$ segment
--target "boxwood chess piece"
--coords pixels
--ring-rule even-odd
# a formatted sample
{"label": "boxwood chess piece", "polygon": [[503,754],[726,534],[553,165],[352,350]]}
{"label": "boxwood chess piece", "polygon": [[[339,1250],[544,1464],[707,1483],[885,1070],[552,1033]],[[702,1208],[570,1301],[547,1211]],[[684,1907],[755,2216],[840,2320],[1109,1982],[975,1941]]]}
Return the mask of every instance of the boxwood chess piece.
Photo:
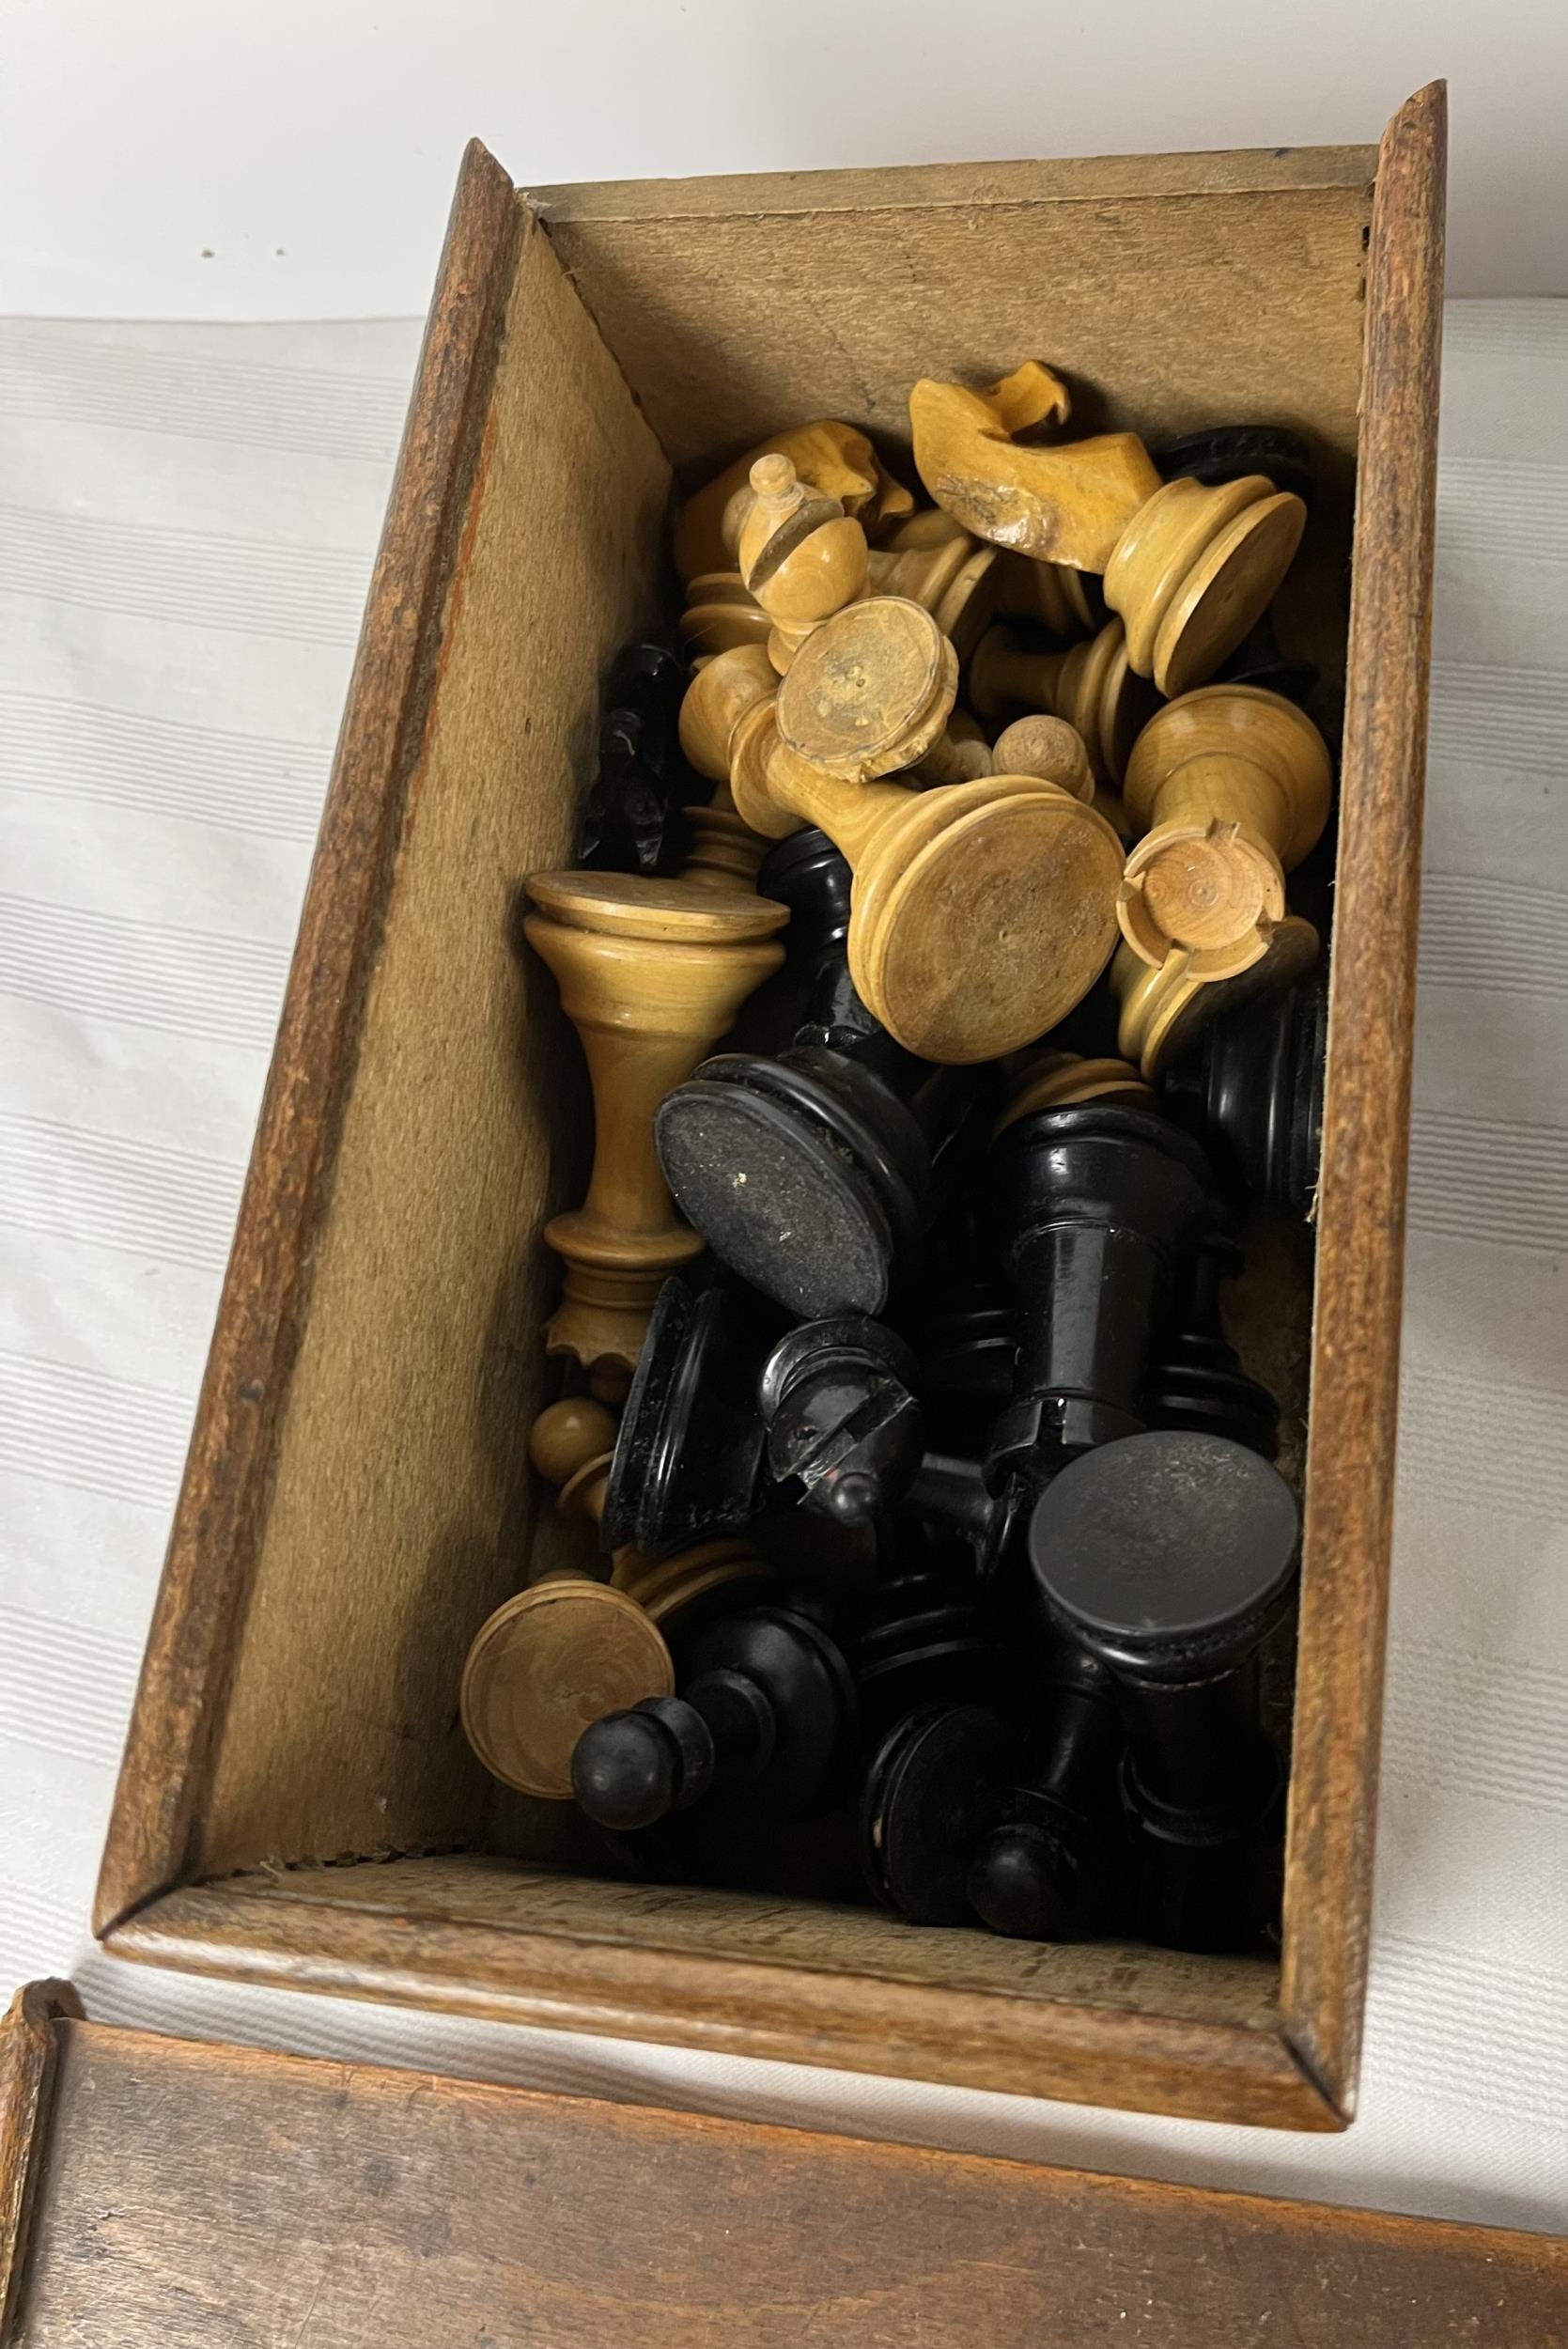
{"label": "boxwood chess piece", "polygon": [[1225,1336],[1220,1301],[1221,1283],[1243,1270],[1241,1252],[1225,1233],[1213,1229],[1177,1268],[1169,1311],[1156,1335],[1145,1377],[1142,1412],[1149,1427],[1185,1429],[1227,1437],[1272,1461],[1279,1451],[1279,1406],[1266,1388],[1243,1371],[1239,1357]]}
{"label": "boxwood chess piece", "polygon": [[855,872],[847,956],[857,993],[895,1039],[920,1057],[954,1066],[986,1061],[1045,1034],[1086,993],[1110,957],[1123,851],[1112,828],[1060,784],[1032,776],[1001,776],[920,791],[874,779],[933,754],[955,698],[957,663],[931,615],[908,600],[877,598],[847,607],[815,630],[794,661],[772,708],[757,703],[731,732],[731,789],[739,814],[753,829],[777,839],[813,823],[833,838]]}
{"label": "boxwood chess piece", "polygon": [[1017,1345],[1012,1400],[991,1432],[987,1473],[997,1490],[1015,1479],[1043,1483],[1075,1455],[1141,1429],[1140,1400],[1152,1320],[1162,1303],[1171,1259],[1194,1240],[1208,1216],[1212,1178],[1202,1150],[1167,1117],[1110,1099],[1038,1111],[1005,1128],[995,1146],[996,1206],[1016,1298]]}
{"label": "boxwood chess piece", "polygon": [[1259,1720],[1253,1658],[1288,1605],[1296,1566],[1300,1520],[1295,1498],[1272,1466],[1238,1443],[1191,1431],[1156,1431],[1113,1442],[1069,1464],[1036,1501],[1027,1538],[1034,1573],[1051,1617],[1116,1676],[1128,1742],[1122,1789],[1134,1838],[1140,1926],[1147,1937],[1165,1946],[1201,1950],[1248,1947],[1273,1922],[1270,1846],[1276,1835],[1282,1769]]}
{"label": "boxwood chess piece", "polygon": [[581,1808],[600,1828],[625,1832],[645,1828],[706,1797],[743,1803],[750,1819],[809,1818],[830,1807],[842,1790],[856,1735],[855,1693],[843,1658],[829,1635],[804,1616],[782,1608],[752,1609],[709,1626],[691,1644],[679,1697],[662,1696],[605,1715],[583,1731],[571,1761],[572,1786]]}
{"label": "boxwood chess piece", "polygon": [[1015,436],[1028,427],[1066,420],[1066,390],[1050,371],[1032,361],[984,392],[923,379],[911,391],[909,404],[916,467],[934,499],[968,529],[1019,552],[1102,574],[1106,603],[1126,622],[1126,651],[1133,668],[1169,696],[1182,695],[1210,677],[1268,606],[1296,552],[1307,514],[1302,499],[1260,473],[1206,484],[1187,474],[1163,482],[1141,440],[1129,433],[1106,434],[1076,442],[1019,444]]}
{"label": "boxwood chess piece", "polygon": [[1218,1172],[1232,1190],[1308,1215],[1315,1199],[1321,1161],[1327,1019],[1327,973],[1321,968],[1288,989],[1250,998],[1207,1023],[1189,1050],[1172,1059],[1162,1086],[1169,1110],[1201,1135]]}
{"label": "boxwood chess piece", "polygon": [[536,909],[524,924],[527,939],[560,981],[563,1007],[581,1036],[594,1095],[596,1143],[592,1176],[582,1207],[551,1220],[543,1236],[567,1267],[561,1304],[548,1327],[548,1351],[574,1356],[597,1385],[611,1395],[622,1392],[634,1369],[653,1303],[665,1276],[702,1253],[703,1239],[676,1218],[653,1144],[656,1106],[726,1031],[748,995],[784,958],[774,934],[787,922],[787,909],[738,890],[699,889],[629,876],[567,872],[533,875],[526,885]]}
{"label": "boxwood chess piece", "polygon": [[1048,1942],[1077,1940],[1109,1934],[1126,1921],[1127,1851],[1120,1811],[1118,1777],[1124,1744],[1113,1682],[1104,1664],[1074,1641],[1060,1640],[1052,1647],[1030,1697],[1035,1726],[995,1821],[972,1849],[965,1888],[969,1902],[981,1920],[997,1933]]}
{"label": "boxwood chess piece", "polygon": [[1144,727],[1128,760],[1122,797],[1138,840],[1128,858],[1117,909],[1123,935],[1143,961],[1157,966],[1178,954],[1191,976],[1211,978],[1232,976],[1262,958],[1285,910],[1284,878],[1318,842],[1328,816],[1332,772],[1324,739],[1305,713],[1280,696],[1247,686],[1215,684],[1166,705]]}
{"label": "boxwood chess piece", "polygon": [[1318,933],[1311,922],[1288,913],[1269,930],[1264,956],[1242,971],[1221,978],[1206,976],[1185,952],[1173,952],[1157,967],[1147,963],[1124,941],[1111,960],[1109,985],[1118,1006],[1117,1050],[1151,1081],[1189,1054],[1205,1024],[1228,1016],[1254,998],[1286,989],[1313,966],[1321,950]]}
{"label": "boxwood chess piece", "polygon": [[789,953],[805,976],[804,1018],[789,1049],[778,1056],[727,1054],[704,1062],[691,1081],[668,1094],[655,1115],[655,1135],[662,1169],[678,1206],[721,1261],[791,1312],[811,1318],[882,1311],[893,1265],[921,1227],[931,1182],[933,1158],[968,1094],[962,1081],[905,1050],[861,1002],[849,974],[850,871],[824,832],[812,828],[773,848],[758,879],[766,896],[790,908]]}
{"label": "boxwood chess piece", "polygon": [[1010,706],[1043,710],[1069,723],[1084,740],[1094,782],[1101,786],[1119,786],[1137,737],[1160,706],[1154,685],[1131,667],[1123,621],[1112,616],[1090,639],[1063,649],[1043,651],[1027,648],[1015,631],[998,623],[980,639],[966,680],[972,706],[984,715],[998,716]]}

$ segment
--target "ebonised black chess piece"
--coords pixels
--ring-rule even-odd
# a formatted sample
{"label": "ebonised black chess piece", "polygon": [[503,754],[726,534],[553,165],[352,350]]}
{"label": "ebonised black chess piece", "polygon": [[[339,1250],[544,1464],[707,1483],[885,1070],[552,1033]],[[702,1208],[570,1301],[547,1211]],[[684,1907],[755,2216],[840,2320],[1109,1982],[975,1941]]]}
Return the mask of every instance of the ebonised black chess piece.
{"label": "ebonised black chess piece", "polygon": [[1212,427],[1179,436],[1151,452],[1157,469],[1166,480],[1185,475],[1211,487],[1257,474],[1265,475],[1279,491],[1293,492],[1311,507],[1314,488],[1308,447],[1301,436],[1288,428],[1256,425]]}
{"label": "ebonised black chess piece", "polygon": [[660,1159],[675,1201],[720,1261],[803,1319],[882,1310],[894,1260],[919,1228],[931,1182],[933,1152],[968,1088],[957,1071],[935,1068],[897,1045],[859,998],[847,972],[850,866],[823,832],[809,829],[782,841],[768,856],[757,883],[762,894],[791,908],[789,949],[806,973],[805,1019],[782,1055],[725,1054],[711,1058],[663,1101],[655,1123]]}
{"label": "ebonised black chess piece", "polygon": [[872,1890],[912,1924],[945,1925],[973,1921],[970,1884],[974,1856],[997,1827],[1017,1773],[1020,1739],[1015,1725],[988,1704],[925,1705],[895,1721],[871,1758],[862,1787],[859,1823],[862,1871]]}
{"label": "ebonised black chess piece", "polygon": [[1199,1135],[1223,1182],[1244,1196],[1310,1214],[1315,1197],[1321,1159],[1327,1016],[1327,973],[1322,967],[1289,989],[1261,995],[1214,1018],[1163,1076],[1163,1097],[1172,1113]]}
{"label": "ebonised black chess piece", "polygon": [[1280,646],[1270,615],[1266,613],[1216,674],[1215,681],[1248,685],[1278,693],[1305,709],[1319,681],[1319,672],[1313,663],[1291,659]]}
{"label": "ebonised black chess piece", "polygon": [[992,1426],[1011,1396],[1016,1339],[1015,1302],[998,1253],[994,1206],[985,1168],[947,1204],[920,1252],[919,1278],[896,1302],[919,1359],[921,1397],[928,1438],[933,1446],[963,1455],[983,1456]]}
{"label": "ebonised black chess piece", "polygon": [[737,1283],[697,1292],[673,1278],[660,1293],[623,1412],[605,1493],[600,1541],[612,1550],[627,1544],[660,1558],[698,1539],[742,1530],[762,1511],[805,1507],[846,1524],[866,1524],[906,1486],[923,1455],[920,1414],[912,1394],[914,1361],[904,1343],[883,1326],[855,1315],[787,1329],[782,1312]]}
{"label": "ebonised black chess piece", "polygon": [[608,683],[598,736],[597,774],[584,808],[577,849],[577,863],[595,869],[646,874],[674,869],[684,853],[686,832],[678,811],[685,802],[705,795],[678,746],[678,712],[688,681],[683,664],[662,646],[639,642],[626,647],[616,660]]}
{"label": "ebonised black chess piece", "polygon": [[748,1818],[796,1819],[816,1816],[841,1796],[858,1728],[855,1691],[843,1657],[826,1632],[801,1613],[772,1608],[752,1610],[715,1624],[692,1640],[678,1693],[600,1718],[580,1738],[572,1759],[572,1787],[582,1812],[599,1828],[624,1833],[645,1828],[702,1800],[743,1803]]}
{"label": "ebonised black chess piece", "polygon": [[1256,1650],[1287,1607],[1299,1552],[1299,1511],[1275,1469],[1236,1442],[1187,1431],[1155,1431],[1110,1444],[1069,1464],[1036,1501],[1028,1533],[1031,1561],[1049,1614],[1116,1678],[1127,1739],[1122,1788],[1134,1845],[1139,1925],[1146,1938],[1165,1946],[1204,1951],[1250,1947],[1274,1922],[1274,1847],[1283,1771],[1258,1716]]}
{"label": "ebonised black chess piece", "polygon": [[1041,1484],[1077,1454],[1141,1429],[1140,1400],[1152,1322],[1162,1302],[1170,1261],[1194,1239],[1208,1213],[1212,1180],[1202,1151],[1189,1136],[1157,1113],[1110,1100],[1040,1111],[1005,1128],[995,1146],[996,1208],[1017,1301],[1017,1344],[1012,1398],[990,1433],[987,1479],[998,1491],[1013,1481]]}
{"label": "ebonised black chess piece", "polygon": [[885,1548],[880,1579],[869,1593],[845,1608],[836,1627],[859,1696],[862,1715],[868,1735],[878,1735],[895,1721],[927,1705],[993,1700],[1015,1680],[1018,1665],[996,1595],[960,1563],[932,1558],[916,1545],[902,1546],[895,1532]]}
{"label": "ebonised black chess piece", "polygon": [[1237,1354],[1225,1336],[1220,1299],[1221,1283],[1243,1269],[1241,1252],[1225,1233],[1213,1230],[1177,1268],[1167,1313],[1156,1335],[1144,1384],[1142,1414],[1149,1427],[1185,1429],[1229,1437],[1272,1462],[1279,1450],[1280,1408],[1268,1390],[1243,1371]]}
{"label": "ebonised black chess piece", "polygon": [[993,1493],[986,1485],[982,1458],[927,1449],[905,1493],[900,1512],[900,1524],[914,1526],[928,1551],[938,1560],[958,1563],[984,1579],[996,1573],[1008,1544],[1013,1517],[1009,1495]]}
{"label": "ebonised black chess piece", "polygon": [[973,1849],[965,1890],[971,1908],[991,1930],[1009,1936],[1052,1942],[1104,1937],[1126,1921],[1127,1854],[1119,1804],[1119,1773],[1124,1743],[1113,1681],[1105,1665],[1074,1641],[1055,1641],[1030,1700],[1037,1726],[995,1822]]}

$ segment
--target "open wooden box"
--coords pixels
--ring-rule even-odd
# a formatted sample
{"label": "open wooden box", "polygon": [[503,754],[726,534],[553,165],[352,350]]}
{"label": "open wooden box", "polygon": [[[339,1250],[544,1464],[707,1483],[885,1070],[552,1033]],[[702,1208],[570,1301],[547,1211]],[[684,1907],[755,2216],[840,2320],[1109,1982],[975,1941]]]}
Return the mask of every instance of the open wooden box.
{"label": "open wooden box", "polygon": [[[1434,491],[1444,120],[1440,86],[1399,113],[1381,147],[598,186],[521,196],[478,148],[463,167],[103,1865],[98,1927],[116,1953],[259,1980],[705,2047],[1209,2118],[1331,2129],[1352,2111],[1365,1968],[1391,1487]],[[456,1692],[473,1630],[524,1577],[536,1509],[522,1438],[552,1387],[538,1340],[554,1281],[537,1229],[582,1184],[585,1098],[551,981],[517,942],[520,877],[568,859],[604,673],[618,646],[669,612],[663,529],[673,483],[797,416],[840,414],[897,447],[916,375],[987,380],[1035,354],[1071,368],[1081,425],[1127,424],[1152,438],[1219,420],[1284,422],[1310,436],[1321,490],[1303,575],[1332,690],[1348,634],[1328,1089],[1314,1292],[1282,1275],[1272,1315],[1311,1376],[1300,1648],[1282,1963],[1190,1958],[1127,1947],[1053,1948],[907,1926],[866,1910],[600,1882],[571,1872],[563,1814],[502,1799],[464,1746]]]}

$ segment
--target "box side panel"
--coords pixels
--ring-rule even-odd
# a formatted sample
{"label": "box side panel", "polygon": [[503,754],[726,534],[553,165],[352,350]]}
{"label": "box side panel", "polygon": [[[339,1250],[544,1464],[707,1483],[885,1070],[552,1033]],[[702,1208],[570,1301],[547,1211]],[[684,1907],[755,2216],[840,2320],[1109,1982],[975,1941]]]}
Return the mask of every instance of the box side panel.
{"label": "box side panel", "polygon": [[173,1879],[185,1864],[258,1544],[281,1423],[310,1299],[317,1237],[329,1199],[368,976],[377,948],[406,789],[419,754],[437,663],[446,583],[458,552],[516,245],[517,206],[510,181],[477,142],[469,148],[458,184],[370,593],[267,1086],[136,1700],[100,1881],[96,1913],[100,1930]]}
{"label": "box side panel", "polygon": [[194,1861],[195,1872],[463,1841],[478,1834],[488,1783],[462,1738],[455,1703],[463,1656],[477,1623],[520,1579],[529,1501],[523,1437],[546,1371],[539,1337],[550,1275],[538,1227],[579,1172],[585,1105],[549,975],[522,952],[518,926],[521,877],[569,859],[578,802],[590,778],[598,700],[608,661],[652,612],[670,477],[661,452],[531,215],[525,213],[503,344],[444,628],[424,749],[407,794],[395,878],[365,1011],[330,1210],[318,1244],[312,1306],[282,1428],[273,1492]]}
{"label": "box side panel", "polygon": [[248,1981],[577,2031],[1187,2117],[1325,2131],[1339,2123],[1278,2035],[1272,1967],[1255,1961],[1203,1962],[1110,1947],[1053,1952],[972,1934],[930,1935],[856,1910],[521,1874],[500,1862],[463,1857],[312,1871],[179,1890],[127,1921],[108,1942],[114,1955]]}
{"label": "box side panel", "polygon": [[907,439],[908,388],[922,375],[990,381],[1032,356],[1066,369],[1079,396],[1076,426],[1128,425],[1154,439],[1218,420],[1282,422],[1306,433],[1327,485],[1343,490],[1353,469],[1362,338],[1363,241],[1371,173],[1350,184],[1265,192],[1107,194],[1096,200],[1034,198],[970,200],[777,210],[753,206],[695,216],[551,217],[551,237],[675,464],[699,475],[781,423],[819,415],[842,416],[895,443]]}
{"label": "box side panel", "polygon": [[1381,158],[1370,259],[1365,401],[1361,430],[1322,1174],[1295,1764],[1290,1810],[1283,1995],[1287,2029],[1297,2052],[1342,2110],[1353,2108],[1366,1972],[1392,1507],[1435,523],[1446,138],[1445,87],[1437,83],[1412,99],[1389,125]]}

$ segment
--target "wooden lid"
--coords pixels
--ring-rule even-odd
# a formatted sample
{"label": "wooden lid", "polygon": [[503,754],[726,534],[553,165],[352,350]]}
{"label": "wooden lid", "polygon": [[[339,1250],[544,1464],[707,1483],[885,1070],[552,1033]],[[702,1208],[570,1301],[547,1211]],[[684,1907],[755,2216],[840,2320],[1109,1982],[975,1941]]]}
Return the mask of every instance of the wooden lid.
{"label": "wooden lid", "polygon": [[433,2343],[640,2344],[641,2349],[783,2349],[806,2338],[822,2349],[917,2337],[924,2349],[1253,2349],[1279,2337],[1299,2349],[1547,2349],[1568,2327],[1568,2241],[1212,2192],[675,2112],[153,2036],[84,2022],[67,1985],[42,1983],[18,1997],[0,2032],[0,2338],[36,2349],[301,2341],[314,2349],[430,2349]]}

